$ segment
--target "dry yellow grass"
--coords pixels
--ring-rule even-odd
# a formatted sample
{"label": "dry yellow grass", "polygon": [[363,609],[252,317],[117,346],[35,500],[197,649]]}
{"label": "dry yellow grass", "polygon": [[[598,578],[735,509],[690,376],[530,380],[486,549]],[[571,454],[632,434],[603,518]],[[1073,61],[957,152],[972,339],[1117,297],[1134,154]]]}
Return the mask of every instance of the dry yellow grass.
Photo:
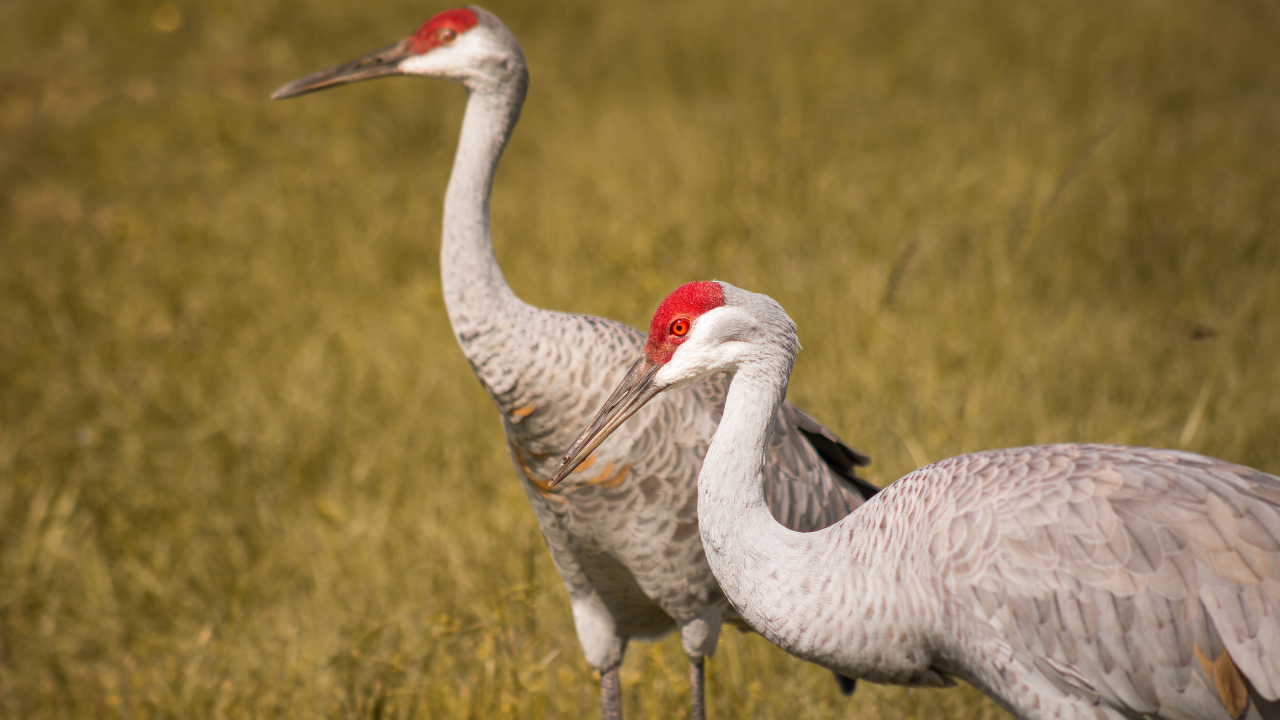
{"label": "dry yellow grass", "polygon": [[[440,202],[463,104],[460,89],[422,80],[386,80],[276,104],[266,94],[285,80],[388,44],[443,7],[417,2],[180,2],[11,0],[0,5],[0,709],[4,717],[582,717],[598,711],[595,686],[577,648],[564,594],[506,456],[498,421],[454,344],[441,306],[436,257]],[[875,458],[871,477],[884,485],[920,463],[965,451],[1036,442],[1084,440],[1182,447],[1279,472],[1280,446],[1280,10],[1260,0],[1163,2],[728,1],[524,5],[505,1],[491,6],[521,38],[534,75],[530,100],[497,182],[493,211],[497,252],[515,289],[531,303],[643,323],[662,295],[683,281],[716,277],[778,298],[798,322],[805,346],[792,385],[792,398]],[[970,689],[926,693],[863,685],[851,700],[838,697],[828,672],[791,660],[756,637],[730,632],[710,667],[710,708],[715,717],[992,718],[1001,713]],[[623,674],[630,717],[667,718],[688,699],[678,642],[633,646]]]}

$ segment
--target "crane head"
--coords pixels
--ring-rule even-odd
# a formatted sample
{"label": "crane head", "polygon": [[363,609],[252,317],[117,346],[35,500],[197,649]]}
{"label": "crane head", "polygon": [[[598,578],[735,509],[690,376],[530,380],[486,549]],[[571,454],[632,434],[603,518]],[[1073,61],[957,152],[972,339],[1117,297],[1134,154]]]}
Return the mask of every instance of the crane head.
{"label": "crane head", "polygon": [[744,359],[768,357],[782,360],[788,373],[797,348],[794,325],[779,305],[767,296],[752,293],[718,281],[685,284],[667,297],[655,312],[646,344],[622,381],[589,425],[573,443],[552,475],[551,484],[557,484],[582,462],[624,422],[660,392],[684,386],[714,374],[736,371]]}
{"label": "crane head", "polygon": [[288,83],[272,93],[272,99],[284,99],[319,90],[369,79],[395,75],[418,75],[452,80],[473,88],[525,76],[525,65],[518,42],[497,17],[476,5],[443,11],[420,26],[414,33],[392,45],[338,66],[316,72]]}

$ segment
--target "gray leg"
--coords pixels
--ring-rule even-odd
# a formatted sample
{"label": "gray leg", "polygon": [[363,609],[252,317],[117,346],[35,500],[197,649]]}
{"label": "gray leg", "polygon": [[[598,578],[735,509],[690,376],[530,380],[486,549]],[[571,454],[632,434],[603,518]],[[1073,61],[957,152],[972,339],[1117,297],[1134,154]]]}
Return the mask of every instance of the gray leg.
{"label": "gray leg", "polygon": [[619,666],[616,665],[610,669],[601,672],[600,676],[603,716],[603,720],[622,720],[622,708],[620,688]]}
{"label": "gray leg", "polygon": [[701,615],[680,623],[680,630],[682,645],[690,662],[691,693],[692,699],[692,720],[705,720],[705,687],[704,676],[705,658],[714,654],[723,620],[723,614],[717,608],[708,608]]}
{"label": "gray leg", "polygon": [[692,705],[691,720],[705,720],[704,679],[704,671],[705,659],[701,657],[694,658],[690,657],[690,670]]}
{"label": "gray leg", "polygon": [[619,635],[612,615],[599,597],[593,594],[571,597],[575,628],[586,660],[589,666],[599,671],[603,713],[604,720],[621,720],[622,714],[619,671],[626,649],[627,639]]}

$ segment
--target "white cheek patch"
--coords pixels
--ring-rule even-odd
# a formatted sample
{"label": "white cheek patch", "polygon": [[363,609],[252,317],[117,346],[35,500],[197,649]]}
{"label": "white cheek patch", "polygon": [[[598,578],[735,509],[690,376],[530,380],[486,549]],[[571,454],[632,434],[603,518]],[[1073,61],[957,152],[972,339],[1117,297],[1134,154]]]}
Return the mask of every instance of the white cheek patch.
{"label": "white cheek patch", "polygon": [[461,34],[451,43],[439,46],[424,54],[412,56],[402,61],[399,67],[405,74],[454,77],[460,76],[477,63],[484,54],[484,42],[479,33],[469,31]]}
{"label": "white cheek patch", "polygon": [[695,319],[685,341],[677,347],[671,358],[655,375],[655,381],[665,387],[684,385],[705,377],[733,369],[728,367],[726,349],[726,333],[737,321],[735,312],[731,308],[721,307],[707,312]]}

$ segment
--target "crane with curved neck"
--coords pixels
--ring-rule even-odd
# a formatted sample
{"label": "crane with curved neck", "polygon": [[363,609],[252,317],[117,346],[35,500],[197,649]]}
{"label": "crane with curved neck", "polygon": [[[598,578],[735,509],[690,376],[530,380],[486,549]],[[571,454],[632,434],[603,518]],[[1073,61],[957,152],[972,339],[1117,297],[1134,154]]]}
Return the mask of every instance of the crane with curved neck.
{"label": "crane with curved neck", "polygon": [[[406,75],[442,78],[462,84],[468,91],[466,111],[444,203],[441,269],[444,299],[456,337],[473,370],[501,413],[510,451],[551,555],[568,591],[579,641],[589,664],[599,672],[605,718],[621,718],[618,668],[630,638],[653,638],[677,629],[690,662],[693,718],[704,718],[703,659],[714,652],[721,623],[733,614],[709,567],[698,536],[696,474],[724,404],[725,383],[714,379],[666,396],[591,458],[561,487],[547,482],[557,458],[627,366],[645,338],[632,328],[606,319],[543,310],[524,303],[508,287],[494,255],[489,226],[489,202],[495,170],[518,119],[528,85],[528,72],[518,41],[495,16],[476,6],[441,12],[404,40],[355,60],[293,81],[272,94],[277,100],[371,78]],[[834,523],[878,490],[855,474],[868,460],[794,406],[783,403],[774,419],[777,426],[769,464],[769,507],[788,526],[808,531]],[[851,693],[853,684],[842,677],[841,688]]]}
{"label": "crane with curved neck", "polygon": [[751,627],[790,653],[855,678],[904,685],[945,686],[958,677],[978,687],[1019,718],[1280,719],[1280,477],[1187,452],[1102,445],[1048,445],[982,452],[946,459],[907,475],[831,527],[807,533],[785,528],[770,513],[764,494],[766,450],[799,345],[793,322],[775,301],[722,282],[687,284],[668,296],[654,316],[648,340],[631,370],[563,458],[551,480],[557,482],[649,400],[721,372],[733,376],[722,418],[699,475],[700,530],[710,566],[732,605]]}

